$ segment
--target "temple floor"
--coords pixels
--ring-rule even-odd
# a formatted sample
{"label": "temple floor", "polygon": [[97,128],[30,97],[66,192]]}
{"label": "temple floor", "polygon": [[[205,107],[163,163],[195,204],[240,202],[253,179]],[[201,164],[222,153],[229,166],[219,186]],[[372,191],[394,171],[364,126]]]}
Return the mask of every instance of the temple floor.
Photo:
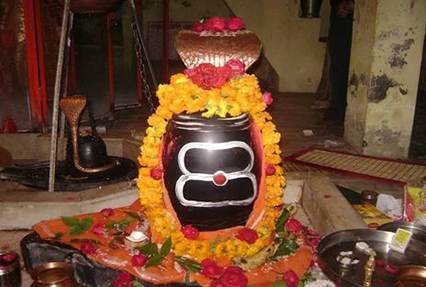
{"label": "temple floor", "polygon": [[[310,108],[314,98],[313,94],[300,94],[282,93],[274,97],[274,103],[269,110],[273,117],[273,121],[276,125],[278,130],[282,135],[281,148],[285,156],[308,147],[330,147],[326,145],[332,144],[331,148],[344,151],[354,152],[352,148],[343,141],[343,127],[323,120],[323,112]],[[105,125],[108,136],[120,138],[142,139],[146,125],[146,119],[150,113],[147,107],[121,111],[117,111],[114,116],[114,120],[109,120],[99,124]],[[402,197],[402,187],[353,178],[337,174],[327,173],[326,175],[334,184],[349,188],[358,192],[367,189],[389,194],[399,198]],[[22,238],[31,231],[25,230],[4,230],[0,232],[0,248],[7,249],[11,249],[20,252],[19,243]],[[288,179],[303,179],[307,173],[315,173],[311,171],[290,171],[286,174]],[[29,286],[32,281],[27,273],[23,272],[23,286]],[[304,135],[303,130],[308,130],[312,131],[313,135],[309,136]],[[302,221],[308,224],[306,215]]]}

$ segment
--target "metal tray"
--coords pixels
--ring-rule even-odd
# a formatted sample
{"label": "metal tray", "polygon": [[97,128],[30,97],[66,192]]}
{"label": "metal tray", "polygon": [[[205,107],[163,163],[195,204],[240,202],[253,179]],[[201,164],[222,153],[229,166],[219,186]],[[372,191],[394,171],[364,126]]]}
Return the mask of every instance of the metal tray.
{"label": "metal tray", "polygon": [[[405,265],[419,265],[426,266],[426,244],[422,242],[411,239],[407,248],[404,254],[399,253],[390,249],[390,244],[394,235],[392,232],[364,229],[351,229],[337,232],[329,235],[322,240],[319,246],[318,253],[320,267],[327,276],[337,284],[347,287],[356,287],[363,286],[365,273],[364,266],[368,258],[368,256],[354,247],[357,242],[366,242],[377,254],[376,259],[384,262],[383,266],[376,265],[372,280],[372,286],[376,287],[389,286],[393,286],[396,282],[396,275],[385,270],[386,265],[394,266],[397,269]],[[353,251],[353,255],[360,260],[358,264],[353,265],[349,268],[343,268],[336,260],[337,256],[343,251]]]}
{"label": "metal tray", "polygon": [[409,222],[392,222],[381,225],[376,229],[378,230],[387,231],[395,233],[399,227],[400,228],[401,228],[409,231],[413,233],[412,238],[421,242],[425,242],[426,244],[426,226]]}

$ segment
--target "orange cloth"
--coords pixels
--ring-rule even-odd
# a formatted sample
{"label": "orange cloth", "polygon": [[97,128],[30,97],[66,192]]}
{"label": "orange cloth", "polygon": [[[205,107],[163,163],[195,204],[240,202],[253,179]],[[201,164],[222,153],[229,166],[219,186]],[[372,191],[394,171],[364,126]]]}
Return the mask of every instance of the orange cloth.
{"label": "orange cloth", "polygon": [[[89,258],[101,264],[114,269],[123,270],[142,280],[158,284],[163,284],[175,282],[184,282],[185,272],[178,273],[175,269],[173,263],[173,256],[169,255],[163,262],[160,267],[151,267],[147,268],[135,267],[131,265],[132,256],[130,251],[120,247],[115,249],[109,248],[109,243],[114,237],[111,231],[107,236],[97,235],[90,231],[84,233],[76,236],[71,236],[67,234],[70,228],[63,223],[61,219],[53,219],[55,220],[43,221],[32,227],[39,235],[42,239],[52,239],[57,233],[62,233],[61,242],[66,243],[80,250],[80,242],[71,242],[72,239],[86,239],[99,241],[101,243],[95,253],[87,254]],[[278,277],[286,271],[292,269],[300,278],[308,270],[313,254],[311,248],[307,246],[301,246],[296,253],[286,258],[274,263],[268,263],[257,269],[245,272],[251,286],[268,286],[281,278]],[[93,226],[97,224],[106,224],[114,220],[117,222],[130,217],[124,212],[136,212],[143,218],[142,208],[138,200],[130,206],[114,209],[114,215],[106,218],[100,213],[83,214],[74,217],[81,219],[88,217],[93,217]],[[209,279],[199,274],[193,274],[191,278],[197,281],[201,286],[207,286],[211,283]],[[135,219],[126,230],[130,231],[132,230],[139,224]]]}

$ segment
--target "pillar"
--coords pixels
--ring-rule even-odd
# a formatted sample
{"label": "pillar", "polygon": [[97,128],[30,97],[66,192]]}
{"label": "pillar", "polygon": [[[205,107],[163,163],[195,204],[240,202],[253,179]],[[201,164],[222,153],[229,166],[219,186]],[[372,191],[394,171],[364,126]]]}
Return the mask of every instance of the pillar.
{"label": "pillar", "polygon": [[406,158],[408,154],[414,117],[426,21],[426,0],[355,0],[355,6],[351,58],[347,99],[348,103],[345,122],[345,139],[359,152],[364,154],[397,158]]}

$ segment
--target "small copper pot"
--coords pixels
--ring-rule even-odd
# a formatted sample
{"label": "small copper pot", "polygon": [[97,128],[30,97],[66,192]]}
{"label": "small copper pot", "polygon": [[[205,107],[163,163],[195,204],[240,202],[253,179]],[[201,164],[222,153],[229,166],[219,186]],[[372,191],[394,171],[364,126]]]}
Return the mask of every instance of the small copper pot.
{"label": "small copper pot", "polygon": [[51,262],[39,265],[31,272],[31,276],[34,282],[30,287],[80,287],[75,281],[73,277],[73,273],[71,268],[68,263],[62,262]]}
{"label": "small copper pot", "polygon": [[396,275],[397,279],[397,283],[393,286],[396,287],[426,287],[426,267],[424,266],[411,265],[408,265],[401,267],[398,271]]}

